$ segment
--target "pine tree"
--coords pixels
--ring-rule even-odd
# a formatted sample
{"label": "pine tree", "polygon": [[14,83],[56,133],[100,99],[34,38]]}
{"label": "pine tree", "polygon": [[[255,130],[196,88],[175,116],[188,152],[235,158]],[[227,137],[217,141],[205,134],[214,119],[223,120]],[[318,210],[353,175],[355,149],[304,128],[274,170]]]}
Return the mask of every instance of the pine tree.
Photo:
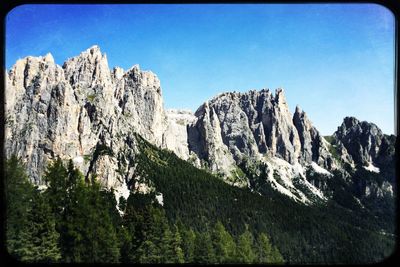
{"label": "pine tree", "polygon": [[150,212],[150,218],[151,218],[148,222],[149,224],[145,227],[146,235],[146,240],[150,240],[155,244],[158,249],[156,252],[156,254],[159,260],[158,263],[164,263],[172,261],[172,249],[171,245],[172,241],[172,234],[170,229],[168,223],[164,210],[158,207],[155,207],[152,205],[149,210]]}
{"label": "pine tree", "polygon": [[272,245],[271,256],[271,263],[273,263],[280,264],[285,262],[283,257],[279,251],[277,247],[273,246]]}
{"label": "pine tree", "polygon": [[[150,194],[146,195],[138,193],[133,193],[128,198],[123,217],[123,225],[127,232],[131,238],[131,243],[129,246],[130,253],[124,253],[124,261],[135,262],[168,263],[182,262],[183,254],[179,246],[180,238],[178,234],[171,231],[165,212],[160,206],[155,204],[155,196]],[[148,255],[149,251],[151,251],[152,255]]]}
{"label": "pine tree", "polygon": [[216,258],[217,263],[230,263],[235,262],[236,249],[236,245],[232,237],[226,230],[222,223],[219,220],[215,225],[213,230],[212,233],[212,240],[213,246],[215,250]]}
{"label": "pine tree", "polygon": [[13,256],[20,259],[25,255],[29,253],[30,248],[27,247],[27,242],[30,234],[26,227],[29,225],[28,218],[28,214],[32,208],[31,204],[33,193],[33,187],[29,182],[22,162],[14,155],[6,161],[5,178],[6,215],[6,244],[8,252]]}
{"label": "pine tree", "polygon": [[257,254],[258,262],[261,263],[270,263],[277,264],[284,263],[284,260],[281,254],[277,248],[277,247],[273,246],[270,242],[268,235],[264,233],[262,233],[258,236],[257,241]]}
{"label": "pine tree", "polygon": [[122,196],[120,196],[119,201],[118,207],[120,211],[122,211],[124,214],[127,206],[127,200]]}
{"label": "pine tree", "polygon": [[159,250],[155,244],[150,240],[145,240],[140,246],[137,251],[137,252],[139,256],[139,263],[160,263],[161,261],[159,253]]}
{"label": "pine tree", "polygon": [[68,174],[67,170],[64,166],[61,159],[57,158],[55,161],[48,166],[45,172],[44,180],[47,184],[47,188],[45,192],[46,198],[47,199],[55,217],[57,230],[59,230],[59,223],[62,219],[62,214],[66,204],[68,189],[67,184]]}
{"label": "pine tree", "polygon": [[194,262],[197,263],[205,264],[216,263],[216,258],[214,249],[212,245],[211,236],[210,238],[210,233],[206,231],[207,232],[197,233],[196,236],[195,243],[194,258]]}
{"label": "pine tree", "polygon": [[141,245],[145,240],[147,228],[146,221],[148,225],[151,218],[149,208],[151,203],[148,199],[146,195],[138,193],[132,193],[128,198],[123,217],[122,224],[129,237],[130,244],[126,244],[127,250],[123,253],[124,257],[124,262],[140,262],[140,255],[141,251],[138,251]]}
{"label": "pine tree", "polygon": [[262,233],[258,236],[257,241],[257,248],[258,258],[258,262],[263,263],[271,263],[271,259],[272,245],[271,246],[268,236],[264,233]]}
{"label": "pine tree", "polygon": [[182,248],[184,253],[184,257],[185,263],[193,263],[194,261],[195,243],[196,235],[194,231],[191,228],[188,230],[185,229],[181,230],[182,234]]}
{"label": "pine tree", "polygon": [[162,234],[162,238],[160,244],[160,254],[162,255],[161,262],[164,263],[174,263],[175,261],[175,252],[173,248],[173,236],[171,231],[170,228],[167,223],[164,225],[160,225],[160,227],[164,228]]}
{"label": "pine tree", "polygon": [[[67,170],[63,165],[60,159],[59,159],[47,168],[46,179],[49,185],[46,194],[52,207],[52,210],[59,219],[58,224],[58,228],[60,235],[60,245],[64,262],[117,262],[120,255],[116,230],[115,226],[112,220],[110,212],[109,201],[106,194],[101,193],[101,189],[99,184],[95,182],[87,184],[84,182],[84,178],[80,171],[73,167],[71,160]],[[56,201],[60,198],[60,202]]]}
{"label": "pine tree", "polygon": [[237,250],[237,258],[238,262],[243,263],[252,263],[256,260],[256,256],[253,249],[253,244],[254,240],[253,236],[249,230],[247,224],[245,232],[240,235],[238,239]]}
{"label": "pine tree", "polygon": [[123,263],[127,263],[131,261],[130,260],[129,255],[132,249],[132,237],[129,233],[127,229],[128,228],[123,225],[119,225],[117,229],[117,233],[118,241],[119,241],[118,246],[120,249],[120,259],[119,261]]}
{"label": "pine tree", "polygon": [[77,217],[71,217],[73,220],[71,230],[78,232],[77,236],[81,236],[83,238],[76,244],[76,248],[73,254],[78,255],[81,262],[98,262],[102,263],[113,262],[118,262],[120,256],[119,252],[117,234],[108,209],[107,208],[107,203],[100,191],[100,185],[96,182],[87,185],[77,182],[77,202],[72,204],[72,209],[75,209]]}
{"label": "pine tree", "polygon": [[24,258],[28,261],[37,262],[57,262],[61,257],[60,248],[59,250],[58,243],[59,235],[55,228],[55,221],[49,205],[40,192],[35,191],[32,203],[32,208],[28,215],[29,224],[28,229],[31,239],[26,243],[30,244],[31,249],[29,257]]}
{"label": "pine tree", "polygon": [[25,262],[54,262],[59,260],[61,256],[58,244],[58,239],[59,235],[56,231],[54,218],[49,205],[47,201],[41,193],[29,182],[24,170],[22,163],[14,155],[6,162],[6,174],[7,220],[6,228],[7,248],[11,255]]}
{"label": "pine tree", "polygon": [[[60,213],[58,222],[60,235],[60,245],[63,257],[63,261],[68,262],[83,262],[86,248],[83,242],[85,237],[83,232],[85,227],[88,227],[82,222],[83,216],[87,216],[81,211],[85,208],[86,193],[84,189],[83,178],[79,172],[74,172],[69,164],[69,172],[63,165],[59,158],[54,164],[50,165],[46,174],[47,179],[51,181],[47,190],[50,198],[61,198],[62,207],[58,208],[59,203],[55,203],[55,207],[52,209],[56,211],[56,216]],[[59,179],[62,181],[54,181],[57,177],[57,171],[60,174]]]}
{"label": "pine tree", "polygon": [[179,229],[175,224],[173,228],[174,229],[173,233],[172,246],[173,255],[172,262],[175,263],[184,263],[185,261],[184,255],[182,247],[182,240],[181,235],[179,231]]}
{"label": "pine tree", "polygon": [[70,159],[68,162],[67,171],[66,188],[73,191],[74,190],[78,187],[78,186],[83,185],[84,178],[82,174],[79,170],[80,169],[75,168],[73,164],[73,161]]}

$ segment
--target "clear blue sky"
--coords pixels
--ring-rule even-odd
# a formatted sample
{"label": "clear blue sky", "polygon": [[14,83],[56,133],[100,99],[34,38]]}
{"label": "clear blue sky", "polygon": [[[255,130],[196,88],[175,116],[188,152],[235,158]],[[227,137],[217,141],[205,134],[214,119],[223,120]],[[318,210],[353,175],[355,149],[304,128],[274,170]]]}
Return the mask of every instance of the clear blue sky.
{"label": "clear blue sky", "polygon": [[6,19],[6,68],[10,68],[17,59],[30,55],[39,56],[51,51],[57,64],[62,65],[65,60],[96,44],[107,54],[110,67],[119,66],[126,69],[137,63],[145,70],[150,70],[157,74],[161,81],[166,108],[186,108],[195,111],[204,101],[223,91],[246,91],[251,89],[284,87],[291,112],[298,103],[323,135],[332,134],[341,123],[345,116],[352,116],[375,123],[387,134],[394,133],[394,18],[391,12],[382,6],[372,4],[266,5],[208,5],[24,5],[11,10]]}

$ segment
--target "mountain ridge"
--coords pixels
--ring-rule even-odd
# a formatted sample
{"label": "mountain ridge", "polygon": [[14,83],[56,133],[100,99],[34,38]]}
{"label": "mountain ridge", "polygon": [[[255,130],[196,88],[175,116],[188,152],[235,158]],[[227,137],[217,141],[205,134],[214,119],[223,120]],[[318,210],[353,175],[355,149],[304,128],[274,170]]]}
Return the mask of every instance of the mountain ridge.
{"label": "mountain ridge", "polygon": [[[106,55],[95,45],[75,57],[67,59],[62,66],[57,65],[50,53],[43,57],[27,57],[18,61],[7,74],[6,107],[7,118],[6,131],[6,155],[16,154],[22,158],[27,166],[34,183],[42,184],[41,177],[48,162],[59,156],[64,159],[73,159],[74,163],[88,177],[94,173],[98,174],[101,185],[123,192],[128,183],[138,178],[133,164],[137,150],[134,131],[150,142],[162,148],[170,149],[181,158],[200,168],[206,168],[219,175],[228,183],[242,187],[251,187],[252,181],[245,177],[240,167],[249,161],[267,165],[267,177],[277,190],[305,203],[311,203],[304,191],[294,184],[293,178],[298,177],[303,185],[322,201],[325,197],[320,188],[308,182],[306,175],[308,169],[328,173],[342,168],[343,163],[353,168],[358,164],[374,170],[374,164],[382,165],[382,158],[393,159],[393,139],[386,138],[376,126],[350,119],[345,120],[332,137],[336,144],[330,144],[312,124],[305,112],[297,105],[294,114],[290,113],[282,87],[277,89],[274,96],[269,89],[253,90],[243,93],[227,92],[217,95],[200,106],[195,113],[164,110],[161,85],[157,76],[150,71],[142,71],[137,64],[125,71],[118,67],[109,69]],[[360,147],[352,148],[349,140],[360,139]],[[332,153],[332,145],[339,155]],[[357,156],[361,146],[361,157]]]}

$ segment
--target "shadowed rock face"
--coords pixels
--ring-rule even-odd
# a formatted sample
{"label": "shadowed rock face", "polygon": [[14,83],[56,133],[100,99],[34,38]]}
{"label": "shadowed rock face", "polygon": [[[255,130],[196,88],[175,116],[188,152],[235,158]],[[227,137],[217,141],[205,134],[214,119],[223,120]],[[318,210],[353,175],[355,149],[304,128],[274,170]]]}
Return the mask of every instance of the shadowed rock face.
{"label": "shadowed rock face", "polygon": [[339,144],[343,145],[347,152],[351,156],[351,160],[356,164],[361,165],[368,165],[368,163],[377,163],[381,151],[388,143],[381,130],[374,124],[363,121],[361,122],[353,117],[346,117],[341,125],[334,134],[335,139],[337,140]]}
{"label": "shadowed rock face", "polygon": [[[393,190],[396,186],[395,165],[395,150],[396,136],[392,135],[384,135],[380,129],[375,124],[364,121],[360,121],[353,117],[345,117],[342,124],[338,128],[334,135],[336,145],[340,148],[343,161],[357,167],[362,170],[361,174],[351,178],[357,197],[382,197],[388,194],[393,196]],[[364,169],[372,172],[379,173],[381,183],[367,177],[371,175],[366,173]]]}
{"label": "shadowed rock face", "polygon": [[309,163],[313,161],[327,169],[331,169],[335,166],[332,158],[327,147],[328,145],[325,140],[320,134],[316,128],[312,125],[305,112],[300,109],[297,105],[295,112],[293,116],[293,122],[298,132],[300,140],[301,146],[301,155],[300,159],[301,163]]}

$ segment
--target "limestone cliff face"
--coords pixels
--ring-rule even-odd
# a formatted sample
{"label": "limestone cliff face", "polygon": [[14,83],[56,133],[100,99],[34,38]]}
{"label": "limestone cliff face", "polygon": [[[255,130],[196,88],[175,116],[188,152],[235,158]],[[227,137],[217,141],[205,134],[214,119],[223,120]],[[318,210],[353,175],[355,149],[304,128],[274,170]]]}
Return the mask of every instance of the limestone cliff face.
{"label": "limestone cliff face", "polygon": [[162,146],[172,151],[181,158],[187,161],[191,156],[188,145],[188,140],[187,127],[197,119],[192,112],[188,110],[181,110],[171,109],[165,111],[166,116],[167,120],[166,128],[163,134],[162,139]]}
{"label": "limestone cliff face", "polygon": [[331,169],[334,165],[327,147],[326,142],[315,128],[311,124],[304,112],[297,108],[293,117],[290,112],[282,89],[277,89],[274,96],[268,89],[259,91],[250,91],[246,93],[224,93],[203,104],[195,114],[198,118],[195,124],[189,126],[189,149],[196,153],[199,158],[207,162],[213,171],[224,171],[231,165],[239,162],[245,158],[250,158],[261,161],[267,157],[278,157],[292,164],[298,163],[309,164],[313,161],[325,168]]}
{"label": "limestone cliff face", "polygon": [[75,163],[87,175],[91,172],[96,172],[101,182],[108,187],[117,186],[124,182],[124,174],[133,175],[130,164],[134,157],[135,148],[133,134],[137,132],[151,142],[160,145],[167,124],[163,107],[160,82],[153,72],[141,71],[137,65],[126,71],[119,68],[110,71],[106,57],[97,46],[93,46],[76,57],[67,60],[62,67],[56,65],[50,53],[44,57],[29,57],[19,60],[7,74],[6,107],[7,120],[6,133],[6,155],[16,154],[24,160],[30,175],[35,182],[40,184],[43,172],[49,161],[57,157],[64,159],[73,159]]}
{"label": "limestone cliff face", "polygon": [[188,126],[188,140],[189,150],[194,152],[198,158],[202,160],[202,167],[206,166],[215,172],[218,171],[225,171],[228,175],[235,163],[233,156],[226,145],[224,144],[221,133],[221,124],[215,110],[207,102],[196,111],[195,115],[197,119],[195,123]]}

